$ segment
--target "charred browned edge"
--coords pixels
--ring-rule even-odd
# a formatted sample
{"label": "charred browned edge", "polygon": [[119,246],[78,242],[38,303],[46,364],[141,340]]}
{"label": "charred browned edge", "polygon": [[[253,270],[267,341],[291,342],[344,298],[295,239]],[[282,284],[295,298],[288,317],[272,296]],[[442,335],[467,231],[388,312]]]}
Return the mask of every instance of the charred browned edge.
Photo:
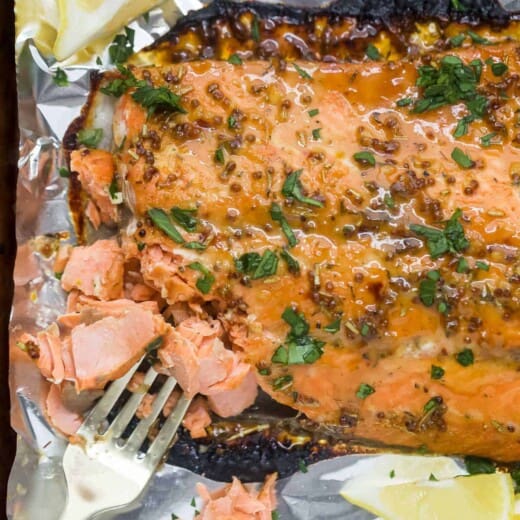
{"label": "charred browned edge", "polygon": [[[245,59],[298,59],[332,61],[362,61],[368,43],[384,30],[402,56],[413,55],[408,39],[417,21],[436,20],[442,28],[455,21],[467,25],[486,25],[492,30],[500,30],[516,18],[504,11],[496,1],[482,0],[459,0],[465,10],[455,10],[449,0],[432,1],[428,0],[346,0],[336,2],[325,8],[305,9],[254,2],[237,3],[226,0],[217,0],[207,7],[181,18],[168,33],[142,52],[161,55],[167,63],[204,59],[226,59],[230,52],[240,52]],[[294,411],[275,402],[262,393],[262,399],[241,417],[227,422],[227,427],[220,421],[209,438],[194,441],[182,427],[168,458],[169,462],[218,480],[229,480],[234,475],[245,481],[257,481],[276,470],[282,478],[294,473],[300,466],[339,455],[376,452],[379,447],[350,438],[347,429],[333,431],[312,423],[301,416],[294,417]],[[79,117],[72,122],[65,135],[63,143],[68,160],[71,151],[78,148],[77,133],[84,126],[101,81],[114,73],[92,73],[90,95]],[[85,226],[81,188],[77,176],[74,172],[71,176],[69,199],[79,241],[85,240]],[[261,28],[261,36],[256,42],[249,28],[240,20],[245,16],[255,16]],[[262,422],[270,422],[268,429],[234,439],[233,433]],[[343,26],[352,24],[355,20],[357,29],[347,37],[334,41],[334,30],[340,31]],[[332,29],[321,38],[314,37],[316,24],[321,22]],[[272,410],[271,406],[278,409],[277,415],[264,419]],[[287,45],[287,35],[293,35],[295,43]],[[440,40],[438,50],[445,48],[448,42]],[[232,34],[232,39],[221,37],[226,31]]]}

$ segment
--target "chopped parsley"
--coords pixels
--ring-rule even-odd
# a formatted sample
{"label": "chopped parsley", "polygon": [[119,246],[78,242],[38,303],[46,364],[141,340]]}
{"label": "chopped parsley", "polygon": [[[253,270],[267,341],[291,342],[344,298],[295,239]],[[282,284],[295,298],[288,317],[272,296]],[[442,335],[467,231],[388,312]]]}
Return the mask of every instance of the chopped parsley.
{"label": "chopped parsley", "polygon": [[77,142],[89,148],[96,148],[102,140],[103,136],[103,128],[95,128],[93,129],[82,129],[78,132],[77,137]]}
{"label": "chopped parsley", "polygon": [[303,473],[307,473],[308,471],[307,465],[306,465],[304,460],[302,459],[300,459],[298,463],[298,467],[301,472]]}
{"label": "chopped parsley", "polygon": [[370,43],[367,47],[365,53],[368,58],[372,60],[377,61],[381,59],[381,55],[377,47]]}
{"label": "chopped parsley", "polygon": [[365,337],[369,335],[371,331],[370,325],[367,323],[363,323],[361,327],[360,332],[361,336]]}
{"label": "chopped parsley", "polygon": [[375,166],[376,162],[376,161],[375,157],[373,153],[368,151],[360,151],[362,152],[357,152],[353,155],[353,159],[357,162],[363,165],[366,165]]}
{"label": "chopped parsley", "polygon": [[117,181],[115,176],[108,187],[108,191],[110,199],[113,204],[122,204],[123,200],[122,192],[119,191]]}
{"label": "chopped parsley", "polygon": [[332,334],[336,333],[340,330],[341,324],[341,320],[342,319],[338,318],[332,322],[324,327],[324,331]]}
{"label": "chopped parsley", "polygon": [[444,375],[445,371],[442,367],[434,365],[431,365],[431,368],[430,373],[431,379],[437,380],[441,379]]}
{"label": "chopped parsley", "polygon": [[491,146],[493,143],[493,139],[497,136],[497,132],[492,132],[485,135],[480,138],[481,146],[486,148],[487,147]]}
{"label": "chopped parsley", "polygon": [[396,101],[396,105],[400,107],[403,107],[411,105],[413,103],[413,99],[410,97],[405,97],[407,98],[402,98]]}
{"label": "chopped parsley", "polygon": [[130,88],[139,86],[143,87],[148,84],[144,81],[138,81],[129,69],[123,66],[118,64],[117,67],[122,77],[116,78],[111,81],[104,86],[100,88],[101,92],[107,95],[115,97],[120,97]]}
{"label": "chopped parsley", "polygon": [[108,50],[110,59],[114,64],[118,64],[125,63],[134,52],[134,41],[135,31],[128,27],[124,27],[124,34],[119,34],[115,37]]}
{"label": "chopped parsley", "polygon": [[188,232],[194,232],[198,224],[198,219],[194,217],[197,211],[196,209],[183,209],[176,206],[171,209],[171,214],[175,221]]}
{"label": "chopped parsley", "polygon": [[175,94],[165,87],[159,87],[155,88],[147,84],[138,87],[134,93],[132,93],[132,98],[138,103],[148,110],[148,114],[149,116],[158,111],[165,112],[175,112],[186,113],[186,111],[180,104],[181,97]]}
{"label": "chopped parsley", "polygon": [[412,224],[409,229],[418,235],[423,236],[427,239],[427,246],[430,254],[433,259],[438,258],[446,253],[459,253],[463,251],[469,246],[469,242],[464,233],[464,229],[459,221],[462,214],[461,210],[457,209],[450,218],[449,220],[445,222],[444,229],[442,230],[421,225]]}
{"label": "chopped parsley", "polygon": [[231,115],[230,115],[227,120],[228,127],[229,129],[233,129],[237,127],[237,122],[236,118]]}
{"label": "chopped parsley", "polygon": [[290,326],[290,330],[286,337],[284,344],[278,347],[272,357],[271,362],[289,365],[292,364],[309,364],[313,363],[323,355],[323,347],[325,343],[314,338],[309,335],[310,328],[303,314],[299,314],[291,307],[287,307],[282,314],[282,319]]}
{"label": "chopped parsley", "polygon": [[306,71],[302,68],[296,63],[293,63],[293,65],[295,69],[302,78],[308,80],[312,80],[312,76]]}
{"label": "chopped parsley", "polygon": [[468,348],[464,348],[461,352],[457,353],[455,357],[457,362],[461,365],[465,367],[472,365],[474,362],[474,355],[472,350]]}
{"label": "chopped parsley", "polygon": [[258,279],[267,277],[276,274],[278,266],[278,256],[272,251],[266,249],[261,257],[257,252],[250,253],[246,253],[240,256],[235,262],[235,266],[239,272],[250,275],[252,279]]}
{"label": "chopped parsley", "polygon": [[280,253],[280,257],[286,262],[287,266],[289,272],[296,275],[300,274],[300,266],[298,260],[289,253],[286,249],[282,249]]}
{"label": "chopped parsley", "polygon": [[438,397],[433,397],[424,405],[423,410],[424,413],[429,413],[440,405],[440,401]]}
{"label": "chopped parsley", "polygon": [[286,179],[283,185],[282,190],[282,194],[287,197],[292,198],[300,202],[310,205],[318,207],[322,207],[324,206],[322,202],[308,197],[304,196],[302,192],[303,187],[300,178],[303,170],[298,170],[290,173]]}
{"label": "chopped parsley", "polygon": [[441,314],[445,314],[448,312],[449,308],[448,304],[444,301],[440,301],[438,304],[438,310]]}
{"label": "chopped parsley", "polygon": [[259,368],[258,371],[259,374],[265,376],[267,376],[271,374],[271,372],[270,368]]}
{"label": "chopped parsley", "polygon": [[146,244],[142,242],[138,242],[137,245],[137,247],[138,251],[142,251],[145,248]]}
{"label": "chopped parsley", "polygon": [[395,476],[395,471],[396,470],[392,469],[389,474],[389,478],[393,479]]}
{"label": "chopped parsley", "polygon": [[370,395],[374,393],[375,393],[375,389],[370,385],[365,383],[361,383],[358,388],[356,392],[356,396],[360,399],[365,399]]}
{"label": "chopped parsley", "polygon": [[312,130],[312,136],[314,140],[320,140],[321,138],[321,128],[317,128]]}
{"label": "chopped parsley", "polygon": [[64,167],[60,167],[58,170],[58,173],[60,177],[65,178],[69,178],[70,176],[70,172],[68,169]]}
{"label": "chopped parsley", "polygon": [[486,458],[475,456],[467,456],[463,459],[467,470],[470,475],[479,474],[492,474],[496,472],[496,468],[493,462]]}
{"label": "chopped parsley", "polygon": [[473,31],[469,30],[467,32],[468,35],[474,43],[479,44],[489,45],[491,42],[486,38],[481,36]]}
{"label": "chopped parsley", "polygon": [[223,147],[221,147],[221,146],[217,148],[214,155],[214,159],[217,163],[222,164],[226,163],[225,162],[225,159]]}
{"label": "chopped parsley", "polygon": [[461,257],[457,263],[456,272],[460,274],[465,274],[469,272],[470,271],[470,267],[468,261],[463,257]]}
{"label": "chopped parsley", "polygon": [[427,277],[420,282],[419,287],[419,297],[421,301],[424,305],[428,307],[432,306],[435,300],[437,288],[437,283],[440,278],[440,274],[438,270],[433,270],[427,273]]}
{"label": "chopped parsley", "polygon": [[450,2],[453,9],[457,10],[458,11],[464,11],[467,9],[462,5],[460,0],[451,0]]}
{"label": "chopped parsley", "polygon": [[431,481],[438,481],[438,480],[433,473],[431,473],[428,480]]}
{"label": "chopped parsley", "polygon": [[170,238],[175,242],[180,244],[184,244],[185,242],[182,236],[173,223],[169,215],[163,210],[159,208],[152,208],[147,211],[148,216],[149,216],[156,227],[157,227],[162,231]]}
{"label": "chopped parsley", "polygon": [[495,62],[491,64],[491,69],[493,74],[498,77],[501,76],[508,71],[508,65],[502,62]]}
{"label": "chopped parsley", "polygon": [[195,262],[188,264],[188,267],[201,273],[203,275],[196,280],[196,286],[202,294],[207,294],[210,292],[212,286],[215,281],[215,278],[211,272],[203,265],[199,262]]}
{"label": "chopped parsley", "polygon": [[289,247],[293,247],[299,242],[294,233],[292,229],[284,216],[280,205],[274,202],[270,206],[270,216],[274,221],[278,222],[282,230],[288,241]]}
{"label": "chopped parsley", "polygon": [[466,37],[466,33],[459,33],[459,34],[452,37],[449,40],[452,47],[460,47],[464,41]]}
{"label": "chopped parsley", "polygon": [[489,271],[490,265],[485,262],[481,261],[477,261],[476,264],[475,264],[478,269],[485,271]]}
{"label": "chopped parsley", "polygon": [[233,54],[231,54],[228,59],[228,63],[235,65],[242,65],[243,61],[239,55],[235,53]]}
{"label": "chopped parsley", "polygon": [[274,381],[272,385],[274,390],[280,390],[286,387],[291,385],[293,381],[293,377],[289,374],[276,378]]}
{"label": "chopped parsley", "polygon": [[146,353],[150,353],[158,349],[163,343],[163,336],[158,336],[158,337],[150,342],[146,347]]}
{"label": "chopped parsley", "polygon": [[386,206],[391,209],[395,207],[395,201],[392,196],[388,193],[384,195],[384,199],[383,199]]}
{"label": "chopped parsley", "polygon": [[256,16],[255,16],[252,21],[251,26],[251,35],[252,39],[256,42],[260,42],[260,29],[259,22]]}
{"label": "chopped parsley", "polygon": [[318,115],[319,113],[319,109],[315,108],[308,111],[308,114],[310,117],[314,117]]}
{"label": "chopped parsley", "polygon": [[451,153],[451,157],[461,168],[465,169],[472,168],[475,164],[473,160],[465,153],[459,148],[455,147]]}
{"label": "chopped parsley", "polygon": [[61,87],[65,87],[69,85],[69,81],[66,72],[62,69],[58,67],[54,76],[53,77],[53,81],[57,86]]}

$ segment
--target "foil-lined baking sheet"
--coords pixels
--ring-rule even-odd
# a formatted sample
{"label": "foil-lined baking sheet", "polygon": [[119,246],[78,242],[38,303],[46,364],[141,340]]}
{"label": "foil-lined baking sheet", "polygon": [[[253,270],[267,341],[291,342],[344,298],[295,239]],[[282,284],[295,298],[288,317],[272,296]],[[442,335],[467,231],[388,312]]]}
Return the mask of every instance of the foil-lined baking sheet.
{"label": "foil-lined baking sheet", "polygon": [[[53,253],[60,242],[75,240],[67,199],[68,179],[60,177],[57,170],[65,164],[60,148],[63,136],[69,124],[79,113],[88,96],[90,71],[100,68],[94,56],[89,64],[59,64],[68,74],[69,87],[57,87],[52,80],[57,64],[51,59],[41,55],[31,38],[31,27],[20,29],[16,42],[20,139],[19,177],[17,188],[16,233],[18,248],[14,277],[15,289],[10,328],[12,424],[18,433],[17,453],[9,480],[7,514],[12,520],[57,520],[65,503],[66,486],[60,462],[67,442],[55,434],[41,413],[41,401],[46,394],[46,384],[35,365],[15,345],[21,331],[32,333],[50,325],[65,310],[65,295],[52,269]],[[319,463],[310,467],[308,473],[300,473],[277,482],[278,512],[281,519],[327,519],[346,518],[358,520],[372,518],[368,514],[348,504],[337,494],[342,483],[332,480],[320,481],[321,476],[353,463],[359,457],[349,456]],[[183,519],[191,519],[200,505],[191,506],[197,482],[204,482],[211,490],[223,485],[179,467],[164,464],[157,473],[136,509],[115,515],[98,517],[131,520],[170,520],[173,513]],[[135,31],[135,50],[144,47],[166,32],[169,27],[160,9],[155,9],[145,19],[141,18],[130,25]],[[201,6],[197,0],[188,0],[178,6],[181,13]],[[106,49],[100,57],[102,63],[109,63]]]}
{"label": "foil-lined baking sheet", "polygon": [[[90,71],[101,68],[95,62],[95,57],[87,64],[59,65],[67,71],[70,84],[66,87],[57,87],[52,80],[57,66],[52,59],[42,56],[32,40],[32,27],[19,29],[16,45],[17,52],[20,143],[19,173],[17,189],[16,232],[18,247],[14,278],[15,290],[11,318],[11,360],[10,379],[12,402],[12,425],[19,434],[16,458],[10,475],[7,506],[8,517],[14,520],[58,520],[65,501],[66,487],[60,461],[67,442],[54,433],[42,416],[40,402],[46,391],[46,384],[35,365],[16,346],[16,339],[22,330],[31,333],[49,326],[65,308],[65,296],[52,270],[52,255],[60,241],[75,239],[67,201],[68,180],[59,176],[58,168],[65,165],[60,148],[64,133],[69,124],[79,113],[88,96]],[[344,519],[361,520],[372,518],[369,514],[345,502],[338,493],[342,482],[323,478],[328,474],[358,461],[360,456],[350,455],[312,465],[307,473],[299,473],[277,482],[278,512],[281,519],[320,520]],[[179,467],[164,465],[157,473],[136,508],[130,512],[98,517],[131,520],[170,520],[173,512],[178,518],[191,519],[197,508],[191,505],[197,482],[204,482],[211,490],[223,485]],[[135,50],[144,47],[165,33],[169,27],[160,8],[152,11],[147,19],[141,18],[130,25],[135,31]],[[203,6],[197,0],[180,0],[177,5],[180,14]],[[520,10],[520,0],[502,1],[503,7],[511,11]],[[100,55],[102,63],[108,63],[108,49]],[[306,5],[304,1],[290,0],[290,4]],[[172,21],[171,9],[167,20]]]}

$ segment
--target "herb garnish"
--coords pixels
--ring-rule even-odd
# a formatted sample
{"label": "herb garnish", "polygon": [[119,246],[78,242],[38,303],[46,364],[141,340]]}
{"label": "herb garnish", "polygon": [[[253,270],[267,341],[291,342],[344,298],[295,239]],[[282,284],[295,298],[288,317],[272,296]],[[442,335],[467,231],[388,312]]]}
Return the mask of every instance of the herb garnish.
{"label": "herb garnish", "polygon": [[311,117],[314,117],[319,114],[319,109],[315,108],[308,111],[308,115]]}
{"label": "herb garnish", "polygon": [[474,362],[474,355],[472,350],[468,348],[464,348],[461,352],[457,353],[455,357],[457,362],[461,365],[465,367],[472,365]]}
{"label": "herb garnish", "polygon": [[368,151],[363,151],[353,154],[353,156],[354,160],[363,165],[367,165],[375,166],[376,162],[375,157],[373,153]]}
{"label": "herb garnish", "polygon": [[235,266],[238,271],[245,274],[250,275],[252,279],[258,279],[267,277],[276,274],[278,266],[278,259],[277,254],[269,250],[265,250],[262,256],[255,252],[251,253],[245,253],[235,260]]}
{"label": "herb garnish", "polygon": [[255,16],[252,21],[251,26],[251,35],[252,39],[256,42],[260,42],[260,29],[259,22],[256,16]]}
{"label": "herb garnish", "polygon": [[102,93],[115,97],[121,97],[129,88],[139,86],[146,86],[147,84],[144,80],[138,81],[130,70],[122,65],[118,64],[117,69],[123,77],[121,78],[116,78],[111,81],[105,86],[100,88]]}
{"label": "herb garnish", "polygon": [[183,209],[176,206],[171,209],[171,214],[177,223],[184,228],[187,232],[192,232],[197,228],[198,220],[192,215],[195,215],[197,211],[196,209]]}
{"label": "herb garnish", "polygon": [[332,322],[324,327],[324,331],[332,334],[336,333],[340,330],[341,324],[341,320],[342,319],[338,318]]}
{"label": "herb garnish", "polygon": [[314,140],[320,140],[321,138],[321,128],[317,128],[312,130],[312,136]]}
{"label": "herb garnish", "polygon": [[58,170],[58,173],[60,177],[65,178],[69,178],[70,176],[70,172],[68,169],[64,167],[60,167]]}
{"label": "herb garnish", "polygon": [[433,365],[432,364],[430,373],[431,379],[437,380],[441,379],[444,375],[445,374],[445,370],[441,367],[439,366]]}
{"label": "herb garnish", "polygon": [[116,177],[114,177],[111,182],[108,188],[108,191],[110,199],[113,205],[114,204],[122,204],[123,200],[122,192],[119,189]]}
{"label": "herb garnish", "polygon": [[227,120],[228,127],[229,129],[233,129],[237,127],[237,122],[236,118],[231,115],[230,115]]}
{"label": "herb garnish", "polygon": [[129,27],[125,27],[124,30],[125,34],[119,34],[118,33],[109,47],[109,52],[110,60],[115,64],[120,64],[126,62],[133,53],[135,31]]}
{"label": "herb garnish", "polygon": [[370,43],[367,47],[365,53],[368,58],[372,60],[377,61],[381,59],[381,55],[377,47]]}
{"label": "herb garnish", "polygon": [[432,306],[435,300],[437,287],[437,283],[440,278],[440,274],[438,270],[433,270],[428,272],[427,277],[420,282],[419,289],[419,297],[421,301],[424,305],[428,307]]}
{"label": "herb garnish", "polygon": [[395,476],[395,471],[393,468],[389,473],[389,478],[393,479]]}
{"label": "herb garnish", "polygon": [[298,170],[290,173],[286,179],[283,185],[282,190],[282,194],[287,197],[292,198],[300,202],[315,206],[320,208],[324,206],[322,202],[308,197],[304,196],[302,192],[303,187],[300,178],[303,170]]}
{"label": "herb garnish", "polygon": [[360,399],[365,399],[370,395],[374,393],[375,393],[375,389],[370,385],[365,383],[361,383],[358,388],[356,392],[356,396]]}
{"label": "herb garnish", "polygon": [[497,132],[492,132],[485,135],[480,138],[481,146],[484,147],[488,147],[492,145],[493,144],[492,140],[497,136]]}
{"label": "herb garnish", "polygon": [[96,148],[102,140],[103,136],[103,128],[96,128],[94,129],[82,129],[78,132],[77,137],[77,142],[89,148]]}
{"label": "herb garnish", "polygon": [[311,364],[321,357],[325,343],[308,335],[310,328],[303,314],[299,314],[291,307],[287,307],[282,314],[282,318],[290,327],[290,331],[287,335],[284,344],[279,346],[271,358],[271,362],[289,365],[292,364]]}
{"label": "herb garnish", "polygon": [[286,249],[282,249],[280,253],[280,257],[286,262],[287,266],[289,272],[293,274],[298,275],[300,274],[300,266],[298,260],[289,253]]}
{"label": "herb garnish", "polygon": [[495,62],[491,64],[491,69],[493,74],[498,77],[503,75],[508,70],[508,66],[505,63],[501,62]]}
{"label": "herb garnish", "polygon": [[230,55],[227,61],[228,61],[228,63],[235,65],[242,65],[243,61],[238,54],[235,53]]}
{"label": "herb garnish", "polygon": [[280,390],[292,384],[293,380],[293,377],[289,374],[276,378],[278,379],[275,379],[272,385],[274,390]]}
{"label": "herb garnish", "polygon": [[439,397],[433,397],[424,405],[423,410],[424,413],[428,413],[430,412],[436,408],[441,404]]}
{"label": "herb garnish", "polygon": [[186,110],[180,104],[181,97],[175,94],[165,87],[159,87],[155,88],[147,84],[138,87],[136,91],[132,94],[132,98],[138,103],[148,110],[148,116],[153,115],[156,111],[167,112],[179,112],[185,114]]}
{"label": "herb garnish", "polygon": [[64,87],[69,85],[68,77],[65,71],[62,69],[58,67],[54,76],[53,77],[53,81],[56,85],[60,87]]}
{"label": "herb garnish", "polygon": [[292,229],[283,214],[281,206],[273,201],[270,208],[270,215],[273,220],[279,223],[280,226],[288,241],[289,247],[293,247],[299,242],[294,233]]}
{"label": "herb garnish", "polygon": [[146,347],[146,353],[150,353],[158,349],[163,343],[163,336],[158,336],[158,337],[151,341]]}
{"label": "herb garnish", "polygon": [[470,157],[459,148],[455,147],[451,153],[451,157],[461,168],[466,169],[473,167],[475,163]]}
{"label": "herb garnish", "polygon": [[489,271],[490,265],[485,262],[481,261],[477,261],[476,264],[475,264],[478,269],[485,271]]}
{"label": "herb garnish", "polygon": [[170,238],[177,243],[182,244],[185,242],[182,236],[172,222],[170,216],[163,210],[159,208],[152,208],[147,211],[148,215],[156,226],[162,231]]}
{"label": "herb garnish", "polygon": [[473,475],[476,474],[492,474],[496,472],[496,468],[493,462],[486,458],[475,456],[466,456],[464,459],[465,466],[469,474]]}
{"label": "herb garnish", "polygon": [[464,41],[466,37],[466,35],[465,33],[461,33],[459,34],[454,36],[449,39],[450,43],[452,46],[453,47],[460,47]]}
{"label": "herb garnish", "polygon": [[474,43],[487,45],[491,44],[490,40],[489,40],[470,30],[468,30],[467,33],[470,37]]}
{"label": "herb garnish", "polygon": [[431,473],[428,480],[431,481],[438,481],[438,480],[433,473]]}
{"label": "herb garnish", "polygon": [[396,101],[396,105],[400,107],[403,107],[411,105],[413,103],[413,99],[409,97],[405,97],[407,98],[402,98]]}
{"label": "herb garnish", "polygon": [[469,272],[470,268],[468,261],[463,257],[461,257],[457,263],[456,272],[460,274],[465,274]]}
{"label": "herb garnish", "polygon": [[216,150],[214,156],[215,161],[220,164],[224,164],[225,163],[225,159],[223,147],[221,146],[219,146]]}
{"label": "herb garnish", "polygon": [[212,286],[215,281],[215,278],[211,272],[203,265],[199,262],[194,262],[189,264],[188,263],[188,267],[201,273],[203,276],[199,277],[196,282],[196,286],[202,294],[207,294],[210,292]]}
{"label": "herb garnish", "polygon": [[303,473],[307,473],[308,471],[307,465],[306,465],[304,460],[300,459],[298,463],[299,470]]}
{"label": "herb garnish", "polygon": [[294,68],[303,79],[312,80],[312,76],[306,71],[300,67],[297,63],[293,63]]}
{"label": "herb garnish", "polygon": [[427,244],[431,257],[435,259],[448,252],[453,253],[458,253],[463,251],[469,246],[469,242],[465,236],[464,229],[458,220],[462,215],[462,211],[457,209],[446,223],[445,221],[444,229],[442,230],[421,225],[412,224],[409,229],[418,235],[423,236],[427,239]]}

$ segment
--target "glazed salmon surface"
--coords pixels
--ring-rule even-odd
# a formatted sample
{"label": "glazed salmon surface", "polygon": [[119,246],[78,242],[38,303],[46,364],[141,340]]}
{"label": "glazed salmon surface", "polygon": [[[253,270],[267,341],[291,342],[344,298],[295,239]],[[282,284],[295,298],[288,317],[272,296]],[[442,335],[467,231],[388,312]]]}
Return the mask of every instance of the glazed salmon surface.
{"label": "glazed salmon surface", "polygon": [[[425,62],[367,62],[359,65],[299,61],[278,66],[262,61],[245,61],[239,64],[210,60],[158,67],[130,68],[125,92],[118,92],[113,125],[116,181],[134,217],[121,234],[126,261],[139,262],[143,284],[157,292],[167,305],[188,305],[219,320],[237,360],[224,356],[210,366],[224,370],[227,395],[208,396],[226,413],[234,410],[232,390],[251,383],[225,364],[250,365],[259,385],[273,398],[300,411],[316,422],[332,425],[341,434],[369,442],[448,453],[475,454],[506,461],[520,459],[520,311],[520,127],[518,95],[518,50],[513,43],[458,49]],[[207,355],[193,349],[198,340],[187,336],[188,326],[175,328],[159,353],[194,389],[204,385],[197,359]]]}

